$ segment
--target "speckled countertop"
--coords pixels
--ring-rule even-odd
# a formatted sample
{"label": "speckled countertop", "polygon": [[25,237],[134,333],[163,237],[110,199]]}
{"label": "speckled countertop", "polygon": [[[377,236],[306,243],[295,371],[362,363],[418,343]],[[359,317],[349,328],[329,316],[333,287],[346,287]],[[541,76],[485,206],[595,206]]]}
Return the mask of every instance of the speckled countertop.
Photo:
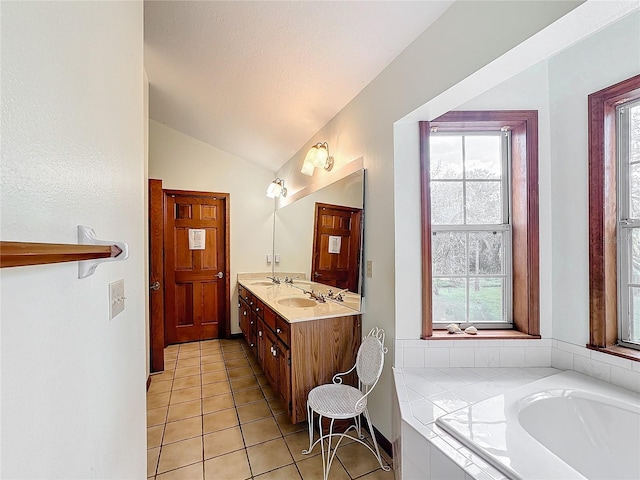
{"label": "speckled countertop", "polygon": [[266,278],[267,274],[238,274],[238,282],[253,294],[266,305],[287,321],[291,323],[335,317],[360,314],[360,296],[347,291],[344,302],[338,302],[328,299],[325,303],[315,302],[315,305],[307,307],[288,306],[289,299],[309,299],[309,294],[305,294],[303,290],[314,290],[315,292],[326,293],[330,287],[325,285],[305,280],[294,280],[294,285],[282,283],[276,285]]}

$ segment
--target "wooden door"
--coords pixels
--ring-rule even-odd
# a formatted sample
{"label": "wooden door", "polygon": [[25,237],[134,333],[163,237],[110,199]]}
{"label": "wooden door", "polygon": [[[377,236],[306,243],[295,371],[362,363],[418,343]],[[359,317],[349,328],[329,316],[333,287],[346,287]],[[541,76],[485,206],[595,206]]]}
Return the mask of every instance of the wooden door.
{"label": "wooden door", "polygon": [[[199,192],[165,191],[165,332],[168,343],[175,343],[216,338],[226,336],[229,319],[229,288],[227,260],[228,256],[228,195]],[[190,238],[196,241],[190,246]]]}
{"label": "wooden door", "polygon": [[163,281],[164,273],[163,250],[163,199],[162,180],[149,179],[149,289],[150,354],[151,360],[151,372],[159,372],[164,370],[164,350],[165,346],[164,325],[164,290]]}
{"label": "wooden door", "polygon": [[342,289],[348,288],[351,292],[358,292],[360,264],[361,226],[362,209],[319,203],[315,203],[315,217],[311,280]]}

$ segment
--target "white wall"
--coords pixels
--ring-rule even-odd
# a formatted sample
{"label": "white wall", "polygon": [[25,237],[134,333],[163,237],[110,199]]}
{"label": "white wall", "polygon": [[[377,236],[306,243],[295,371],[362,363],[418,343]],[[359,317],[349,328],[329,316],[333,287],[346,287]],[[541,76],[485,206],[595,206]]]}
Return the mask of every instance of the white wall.
{"label": "white wall", "polygon": [[[77,224],[92,226],[101,239],[125,241],[130,245],[130,259],[99,266],[93,276],[79,281],[77,262],[5,269],[1,272],[2,445],[2,478],[144,478],[146,469],[145,373],[144,236],[143,4],[139,2],[1,2],[2,90],[1,240],[62,243],[77,243]],[[127,299],[125,311],[111,321],[108,317],[108,283],[124,278]]]}
{"label": "white wall", "polygon": [[[392,390],[390,367],[392,363],[396,323],[419,321],[419,318],[395,318],[395,287],[396,278],[409,283],[420,280],[419,256],[413,255],[398,265],[394,239],[408,236],[414,244],[420,217],[404,204],[394,205],[394,200],[415,205],[420,197],[413,195],[418,178],[413,171],[407,185],[394,183],[394,175],[403,164],[403,159],[394,154],[394,122],[469,75],[576,6],[575,2],[488,2],[456,2],[446,12],[322,129],[276,174],[295,192],[311,180],[299,173],[306,150],[316,141],[328,141],[337,168],[362,155],[367,169],[365,244],[365,260],[373,261],[373,278],[365,280],[366,313],[363,317],[363,332],[375,325],[385,328],[389,350],[386,368],[370,403],[374,424],[387,438],[391,438],[391,412],[389,396]],[[398,229],[398,217],[405,217],[401,220],[408,230]],[[509,29],[494,28],[500,24],[509,25]],[[320,170],[316,175],[331,175]]]}
{"label": "white wall", "polygon": [[553,272],[552,284],[555,291],[566,292],[569,285],[571,294],[561,293],[553,296],[553,338],[582,346],[588,343],[589,335],[588,204],[588,111],[587,95],[640,73],[640,13],[636,13],[549,60],[549,83],[552,157],[551,161]]}
{"label": "white wall", "polygon": [[240,333],[237,304],[235,300],[237,292],[236,273],[271,271],[271,266],[266,264],[266,254],[272,253],[272,239],[273,215],[275,200],[266,197],[266,189],[274,178],[274,173],[262,168],[155,121],[151,120],[149,135],[149,178],[163,180],[163,189],[173,189],[230,193],[230,217],[231,327],[231,333]]}

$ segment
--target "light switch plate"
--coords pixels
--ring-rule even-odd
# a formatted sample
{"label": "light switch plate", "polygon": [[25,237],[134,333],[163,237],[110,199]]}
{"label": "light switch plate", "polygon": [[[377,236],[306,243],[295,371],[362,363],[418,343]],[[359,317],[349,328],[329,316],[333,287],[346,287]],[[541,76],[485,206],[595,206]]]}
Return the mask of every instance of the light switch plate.
{"label": "light switch plate", "polygon": [[125,303],[124,280],[122,279],[115,282],[109,283],[109,318],[112,319],[119,314],[124,311],[125,307]]}
{"label": "light switch plate", "polygon": [[274,258],[275,264],[280,263],[280,254],[275,254]]}
{"label": "light switch plate", "polygon": [[372,278],[372,261],[367,261],[366,263],[366,267],[367,271],[366,274],[367,278]]}
{"label": "light switch plate", "polygon": [[272,259],[273,255],[271,254],[266,254],[266,260],[267,264],[271,264],[272,263]]}

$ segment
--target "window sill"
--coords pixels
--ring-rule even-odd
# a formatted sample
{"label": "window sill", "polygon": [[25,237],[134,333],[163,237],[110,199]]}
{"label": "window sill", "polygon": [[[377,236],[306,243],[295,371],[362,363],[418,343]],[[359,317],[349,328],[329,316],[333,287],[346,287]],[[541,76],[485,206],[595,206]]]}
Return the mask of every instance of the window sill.
{"label": "window sill", "polygon": [[615,345],[607,347],[598,347],[590,345],[586,345],[587,349],[598,351],[602,353],[608,354],[627,359],[637,362],[640,362],[640,351],[630,348]]}
{"label": "window sill", "polygon": [[524,339],[528,340],[537,339],[541,339],[541,335],[531,335],[520,332],[516,330],[504,329],[506,330],[493,329],[495,330],[478,330],[477,334],[473,335],[462,333],[464,334],[451,334],[444,330],[434,330],[432,336],[423,339],[430,340],[495,340]]}

